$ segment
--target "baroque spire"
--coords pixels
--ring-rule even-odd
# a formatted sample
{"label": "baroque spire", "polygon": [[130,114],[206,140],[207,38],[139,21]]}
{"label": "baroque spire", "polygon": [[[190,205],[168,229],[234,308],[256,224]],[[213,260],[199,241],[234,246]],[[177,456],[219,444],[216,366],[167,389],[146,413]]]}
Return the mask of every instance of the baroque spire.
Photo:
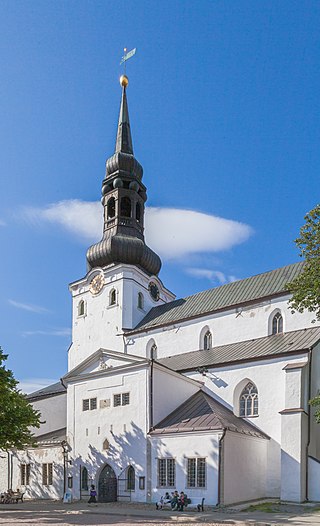
{"label": "baroque spire", "polygon": [[143,170],[141,164],[134,158],[129,117],[126,89],[128,85],[128,78],[124,75],[119,79],[122,87],[122,93],[116,141],[115,152],[106,162],[106,173],[102,185],[102,204],[104,208],[104,223],[102,240],[89,248],[87,252],[87,260],[90,269],[98,266],[102,267],[111,264],[122,263],[136,265],[150,275],[157,275],[161,267],[161,261],[158,255],[147,246],[144,239],[144,206],[147,198],[146,189],[142,182]]}

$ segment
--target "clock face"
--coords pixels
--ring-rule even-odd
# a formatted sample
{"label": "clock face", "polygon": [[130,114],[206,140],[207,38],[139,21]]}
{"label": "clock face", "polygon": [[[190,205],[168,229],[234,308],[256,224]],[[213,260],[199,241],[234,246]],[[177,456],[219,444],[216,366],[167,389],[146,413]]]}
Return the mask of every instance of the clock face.
{"label": "clock face", "polygon": [[150,281],[148,289],[149,288],[150,295],[154,301],[158,301],[159,299],[159,291],[158,287],[155,282],[151,282]]}
{"label": "clock face", "polygon": [[97,274],[92,280],[90,284],[90,290],[92,294],[96,294],[100,292],[104,285],[104,278],[102,274]]}

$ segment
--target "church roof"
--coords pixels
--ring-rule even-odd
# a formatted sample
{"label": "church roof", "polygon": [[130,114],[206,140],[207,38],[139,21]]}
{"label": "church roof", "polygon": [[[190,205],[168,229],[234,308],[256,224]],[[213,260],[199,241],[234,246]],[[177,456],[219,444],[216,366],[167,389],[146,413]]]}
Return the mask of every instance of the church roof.
{"label": "church roof", "polygon": [[293,264],[271,271],[233,282],[214,288],[152,308],[149,312],[135,328],[130,333],[138,332],[200,316],[244,304],[286,293],[290,293],[285,289],[285,285],[301,273],[304,265],[304,261]]}
{"label": "church roof", "polygon": [[150,434],[153,435],[168,433],[176,433],[212,431],[219,431],[228,430],[262,438],[270,438],[247,421],[234,415],[232,411],[210,396],[202,391],[198,391],[154,427]]}
{"label": "church roof", "polygon": [[52,397],[50,396],[55,396],[63,393],[66,392],[66,388],[60,383],[62,382],[57,382],[55,383],[50,385],[46,387],[29,394],[27,397],[29,401],[34,401],[38,399]]}
{"label": "church roof", "polygon": [[306,352],[315,346],[320,340],[320,326],[310,328],[243,341],[215,347],[209,350],[200,350],[179,354],[158,360],[160,364],[179,372],[191,370],[194,370],[200,367],[211,367],[240,362],[245,361],[249,361],[290,354]]}

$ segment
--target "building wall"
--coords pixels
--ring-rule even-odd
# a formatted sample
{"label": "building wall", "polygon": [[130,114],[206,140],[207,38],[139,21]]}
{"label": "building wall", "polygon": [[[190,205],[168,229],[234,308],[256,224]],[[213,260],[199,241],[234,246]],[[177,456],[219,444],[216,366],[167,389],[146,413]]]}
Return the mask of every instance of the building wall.
{"label": "building wall", "polygon": [[268,444],[268,440],[256,438],[227,431],[223,441],[223,504],[227,505],[238,502],[264,498],[267,496],[267,467],[268,457],[267,452]]}
{"label": "building wall", "polygon": [[[173,435],[159,436],[151,438],[152,448],[152,501],[157,502],[160,498],[167,491],[171,492],[175,490],[184,491],[190,499],[198,497],[198,498],[205,497],[205,504],[210,505],[216,505],[218,500],[218,471],[219,439],[222,433],[200,434],[193,434],[193,433]],[[187,458],[193,458],[195,457],[206,458],[206,488],[187,488]],[[175,476],[176,483],[175,487],[159,487],[158,480],[158,458],[175,458]]]}

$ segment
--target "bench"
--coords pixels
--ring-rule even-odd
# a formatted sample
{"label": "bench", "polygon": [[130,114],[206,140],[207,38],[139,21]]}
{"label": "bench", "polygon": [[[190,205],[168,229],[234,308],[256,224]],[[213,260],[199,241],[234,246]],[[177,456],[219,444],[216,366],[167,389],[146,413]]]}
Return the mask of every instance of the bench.
{"label": "bench", "polygon": [[[203,511],[204,511],[204,504],[205,498],[203,497],[195,497],[191,498],[187,498],[187,505],[184,506],[184,509],[188,510],[189,509],[197,509],[198,512]],[[170,509],[174,510],[171,506],[171,500],[169,499],[164,499],[162,496],[159,501],[156,504],[156,509]]]}

